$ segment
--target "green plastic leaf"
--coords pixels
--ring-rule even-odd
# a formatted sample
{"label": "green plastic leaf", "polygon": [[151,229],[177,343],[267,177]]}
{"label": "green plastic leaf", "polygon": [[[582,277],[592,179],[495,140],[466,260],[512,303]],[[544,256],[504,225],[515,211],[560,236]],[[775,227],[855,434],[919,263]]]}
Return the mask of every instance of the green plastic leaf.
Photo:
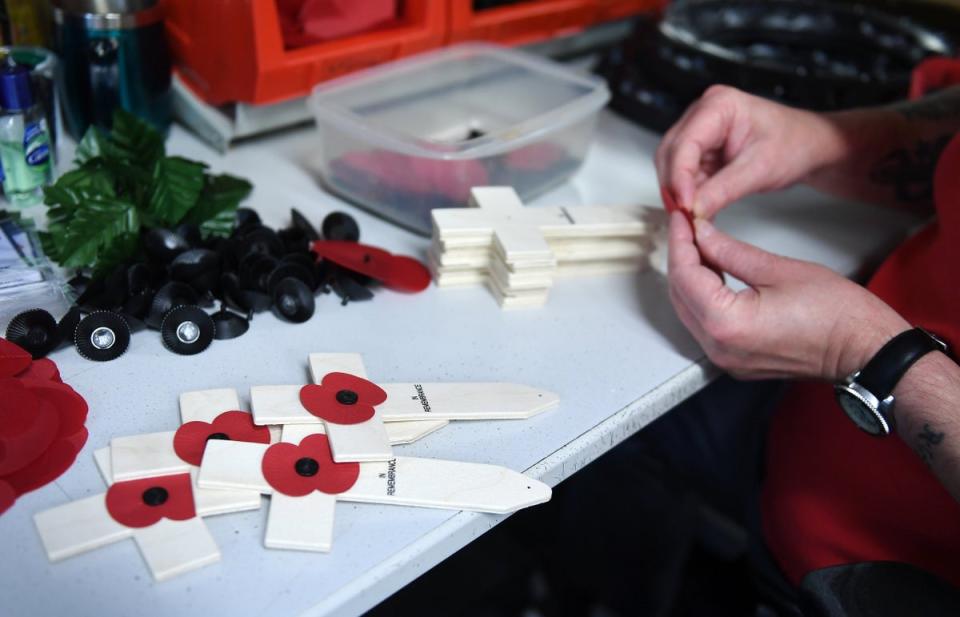
{"label": "green plastic leaf", "polygon": [[66,173],[59,178],[56,183],[44,189],[45,198],[44,202],[48,205],[56,205],[76,207],[82,204],[86,199],[95,198],[110,198],[115,197],[114,183],[112,175],[108,170],[97,165],[89,162],[83,166]]}
{"label": "green plastic leaf", "polygon": [[158,160],[153,171],[151,187],[146,210],[156,224],[171,226],[179,223],[196,203],[204,187],[204,164],[178,157],[165,157]]}
{"label": "green plastic leaf", "polygon": [[149,124],[136,116],[118,107],[114,113],[109,143],[103,154],[106,158],[132,163],[144,170],[151,170],[155,164],[165,154],[164,140],[163,136]]}
{"label": "green plastic leaf", "polygon": [[108,139],[105,133],[98,127],[91,125],[86,132],[81,140],[78,144],[76,149],[74,161],[75,165],[82,165],[88,161],[104,156],[105,151],[109,148]]}
{"label": "green plastic leaf", "polygon": [[49,222],[49,231],[52,237],[59,263],[65,267],[81,267],[94,266],[97,262],[99,252],[112,247],[119,237],[125,234],[138,235],[140,224],[138,212],[132,203],[119,199],[92,198],[84,201],[83,207],[74,209],[65,217],[62,211],[68,209],[61,206],[52,209],[48,212]]}
{"label": "green plastic leaf", "polygon": [[129,262],[138,252],[140,245],[140,235],[136,233],[122,233],[116,237],[101,250],[93,267],[93,277],[98,278],[111,272],[119,265]]}
{"label": "green plastic leaf", "polygon": [[228,236],[233,229],[235,221],[235,213],[238,206],[252,191],[252,185],[245,180],[233,176],[225,175],[209,176],[195,208],[189,212],[183,222],[199,225],[203,236]]}

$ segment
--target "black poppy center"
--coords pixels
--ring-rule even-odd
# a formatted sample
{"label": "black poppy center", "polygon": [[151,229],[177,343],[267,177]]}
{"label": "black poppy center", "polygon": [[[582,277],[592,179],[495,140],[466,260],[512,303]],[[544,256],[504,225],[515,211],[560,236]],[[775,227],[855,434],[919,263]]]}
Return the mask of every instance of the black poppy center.
{"label": "black poppy center", "polygon": [[351,390],[344,389],[336,392],[336,399],[340,404],[347,405],[352,405],[358,403],[359,397],[357,393]]}
{"label": "black poppy center", "polygon": [[210,434],[207,438],[208,441],[212,439],[217,440],[230,440],[230,437],[226,433],[220,432]]}
{"label": "black poppy center", "polygon": [[159,506],[163,504],[167,501],[169,496],[168,492],[165,488],[157,486],[149,488],[143,492],[142,499],[145,504],[149,506]]}
{"label": "black poppy center", "polygon": [[315,459],[308,457],[304,457],[297,460],[295,464],[295,469],[298,475],[306,477],[310,477],[316,475],[319,470],[319,464]]}

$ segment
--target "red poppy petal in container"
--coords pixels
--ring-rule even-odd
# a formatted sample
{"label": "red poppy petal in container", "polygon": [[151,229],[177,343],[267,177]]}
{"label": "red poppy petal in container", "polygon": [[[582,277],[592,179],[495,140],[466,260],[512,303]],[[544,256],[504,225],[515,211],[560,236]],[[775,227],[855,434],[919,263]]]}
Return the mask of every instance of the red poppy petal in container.
{"label": "red poppy petal in container", "polygon": [[355,483],[360,471],[359,463],[334,463],[326,435],[312,435],[305,438],[297,445],[286,443],[275,444],[267,450],[262,463],[262,471],[268,482],[275,491],[291,496],[304,496],[316,490],[329,494],[345,493]]}
{"label": "red poppy petal in container", "polygon": [[190,474],[177,474],[115,483],[108,489],[105,500],[107,509],[113,519],[129,527],[140,528],[152,525],[164,518],[175,520],[187,520],[196,517]]}
{"label": "red poppy petal in container", "polygon": [[[420,262],[410,257],[396,256],[380,248],[347,241],[321,241],[312,243],[312,250],[320,257],[348,269],[370,277],[382,283],[385,287],[397,291],[414,292],[421,291],[429,285],[430,277],[429,270]],[[398,266],[397,259],[402,260]]]}
{"label": "red poppy petal in container", "polygon": [[524,147],[508,153],[505,158],[506,164],[511,169],[526,171],[543,171],[563,160],[566,156],[566,151],[558,145],[550,143],[541,143]]}
{"label": "red poppy petal in container", "polygon": [[267,427],[254,425],[251,413],[237,410],[220,413],[211,423],[199,421],[188,422],[180,427],[176,432],[173,443],[175,452],[184,461],[193,465],[200,465],[207,441],[211,439],[223,439],[266,444],[270,442],[270,433]]}
{"label": "red poppy petal in container", "polygon": [[2,480],[0,480],[0,514],[3,514],[7,510],[15,503],[17,496],[16,492],[9,484]]}
{"label": "red poppy petal in container", "polygon": [[2,479],[11,485],[19,495],[39,488],[55,480],[67,470],[74,462],[79,451],[71,440],[57,440],[37,458],[24,467],[2,477]]}
{"label": "red poppy petal in container", "polygon": [[32,359],[31,355],[19,346],[5,339],[0,338],[0,377],[7,377],[15,375],[26,369],[30,366]]}
{"label": "red poppy petal in container", "polygon": [[47,358],[42,358],[32,362],[27,368],[17,374],[17,378],[26,378],[58,382],[62,381],[57,365],[51,360]]}
{"label": "red poppy petal in container", "polygon": [[[9,435],[0,434],[0,477],[30,465],[44,453],[56,439],[59,428],[58,412],[51,404],[37,399],[31,395],[30,397],[34,402],[27,408],[33,416],[33,423],[20,433]],[[8,405],[8,400],[2,400],[0,405]]]}
{"label": "red poppy petal in container", "polygon": [[26,378],[21,378],[20,382],[39,399],[50,403],[58,410],[60,426],[59,437],[67,437],[74,434],[83,427],[88,413],[88,406],[85,400],[69,385],[59,382]]}

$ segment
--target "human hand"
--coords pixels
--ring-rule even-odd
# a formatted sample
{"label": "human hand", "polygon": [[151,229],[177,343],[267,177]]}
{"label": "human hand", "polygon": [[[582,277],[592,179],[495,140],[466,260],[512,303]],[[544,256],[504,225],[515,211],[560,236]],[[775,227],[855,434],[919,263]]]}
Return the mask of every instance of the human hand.
{"label": "human hand", "polygon": [[697,101],[690,106],[684,115],[664,136],[656,153],[655,160],[659,181],[666,194],[665,203],[672,197],[680,207],[701,218],[710,218],[726,205],[751,193],[781,189],[796,182],[841,156],[845,146],[844,139],[828,117],[788,107],[723,86],[713,86]]}
{"label": "human hand", "polygon": [[[669,290],[671,300],[681,320],[700,344],[712,362],[737,377],[751,379],[778,378],[815,378],[838,381],[862,367],[891,337],[911,327],[893,309],[864,288],[817,264],[774,255],[728,236],[703,219],[695,220],[696,231],[683,213],[673,212],[670,217],[669,240]],[[743,281],[749,287],[739,292],[732,291],[707,263]]]}

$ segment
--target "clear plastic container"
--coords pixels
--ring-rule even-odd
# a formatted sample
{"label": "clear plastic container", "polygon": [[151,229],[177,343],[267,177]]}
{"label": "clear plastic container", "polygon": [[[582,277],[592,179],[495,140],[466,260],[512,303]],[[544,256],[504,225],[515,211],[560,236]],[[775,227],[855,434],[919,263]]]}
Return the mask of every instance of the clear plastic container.
{"label": "clear plastic container", "polygon": [[316,86],[309,100],[321,135],[320,169],[324,183],[334,192],[416,232],[430,234],[430,209],[466,206],[470,188],[485,185],[512,185],[525,201],[567,179],[583,161],[593,133],[598,110],[609,100],[609,92],[603,80],[526,53],[489,44],[464,44],[398,61]]}

